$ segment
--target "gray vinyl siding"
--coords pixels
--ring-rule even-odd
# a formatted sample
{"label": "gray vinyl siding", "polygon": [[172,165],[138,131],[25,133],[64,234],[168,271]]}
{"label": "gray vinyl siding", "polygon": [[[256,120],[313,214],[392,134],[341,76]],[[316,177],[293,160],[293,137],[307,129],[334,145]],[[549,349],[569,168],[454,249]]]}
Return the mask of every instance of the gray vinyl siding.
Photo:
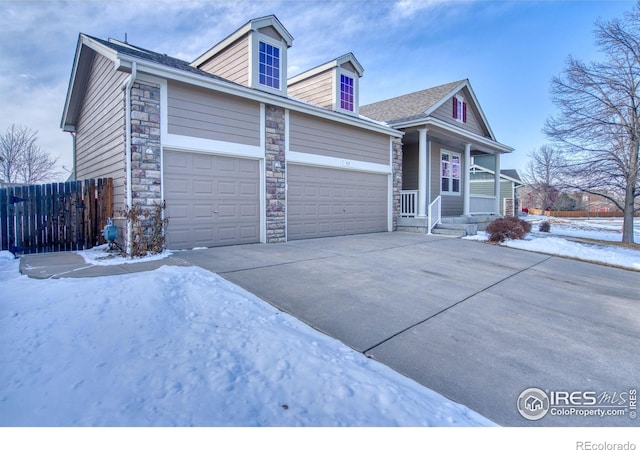
{"label": "gray vinyl siding", "polygon": [[257,102],[170,81],[168,85],[168,133],[199,138],[257,146],[260,145],[260,108]]}
{"label": "gray vinyl siding", "polygon": [[94,178],[114,178],[114,210],[117,211],[124,206],[125,192],[125,96],[123,86],[128,75],[115,70],[113,62],[100,55],[96,54],[93,61],[84,99],[81,106],[76,131],[76,156],[77,176],[79,180]]}
{"label": "gray vinyl siding", "polygon": [[294,151],[319,155],[389,165],[390,161],[390,145],[389,136],[310,116],[292,112],[290,112],[290,131],[289,136],[290,150]]}
{"label": "gray vinyl siding", "polygon": [[267,26],[259,29],[258,30],[259,33],[279,41],[282,41],[282,38],[278,32],[275,28],[271,26]]}
{"label": "gray vinyl siding", "polygon": [[489,180],[481,180],[475,179],[477,180],[471,180],[470,185],[471,195],[481,195],[494,196],[494,184],[495,184],[493,179]]}
{"label": "gray vinyl siding", "polygon": [[333,106],[333,70],[328,70],[324,72],[297,82],[287,86],[289,96],[294,97],[318,106],[331,109]]}
{"label": "gray vinyl siding", "polygon": [[464,101],[467,105],[467,122],[464,123],[453,118],[453,105],[452,99],[449,99],[435,111],[430,115],[433,117],[454,125],[458,127],[479,135],[484,136],[488,136],[488,131],[482,126],[478,111],[474,107],[469,94],[468,94],[464,88],[459,94],[464,98]]}
{"label": "gray vinyl siding", "polygon": [[244,86],[249,86],[249,53],[248,37],[244,36],[224,50],[199,66],[200,69]]}
{"label": "gray vinyl siding", "polygon": [[431,201],[441,194],[442,216],[458,216],[463,213],[464,201],[463,195],[464,181],[465,174],[463,169],[464,165],[464,154],[460,153],[461,159],[461,174],[463,178],[461,180],[461,191],[459,195],[441,193],[441,181],[440,172],[441,150],[452,151],[432,142],[431,147]]}
{"label": "gray vinyl siding", "polygon": [[403,190],[418,190],[419,169],[419,150],[417,144],[410,144],[403,148],[403,159],[402,163],[403,177],[402,183]]}
{"label": "gray vinyl siding", "polygon": [[495,172],[496,163],[495,165],[496,159],[495,155],[481,155],[479,156],[475,156],[474,159],[474,163],[477,165]]}

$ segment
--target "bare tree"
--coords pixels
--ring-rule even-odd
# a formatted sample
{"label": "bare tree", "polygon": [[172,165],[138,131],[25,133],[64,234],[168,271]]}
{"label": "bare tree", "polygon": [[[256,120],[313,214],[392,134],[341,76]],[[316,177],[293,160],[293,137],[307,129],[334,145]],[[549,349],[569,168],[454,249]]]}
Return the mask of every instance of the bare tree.
{"label": "bare tree", "polygon": [[0,180],[9,183],[24,183],[28,184],[46,181],[58,175],[55,169],[57,158],[53,158],[37,145],[37,132],[22,125],[13,124],[7,130],[4,135],[0,135]]}
{"label": "bare tree", "polygon": [[548,119],[545,128],[546,135],[561,145],[565,162],[563,171],[566,185],[588,193],[600,195],[612,201],[624,214],[622,242],[633,242],[633,214],[640,209],[637,200],[640,195],[639,153],[640,137],[640,1],[632,11],[625,14],[624,18],[606,22],[596,21],[595,42],[605,55],[603,61],[585,64],[570,56],[562,76],[553,78],[551,89],[553,100],[559,111],[558,115]]}
{"label": "bare tree", "polygon": [[559,151],[548,145],[544,145],[529,154],[529,159],[525,173],[523,175],[523,180],[531,189],[535,196],[537,205],[544,211],[554,203],[561,181],[561,170],[563,165],[561,156]]}

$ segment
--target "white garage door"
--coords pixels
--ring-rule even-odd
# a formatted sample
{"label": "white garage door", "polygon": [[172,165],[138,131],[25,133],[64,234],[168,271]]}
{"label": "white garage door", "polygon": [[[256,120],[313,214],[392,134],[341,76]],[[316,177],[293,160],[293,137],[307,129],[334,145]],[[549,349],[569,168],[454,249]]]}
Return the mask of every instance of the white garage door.
{"label": "white garage door", "polygon": [[289,240],[388,231],[388,176],[384,174],[377,174],[290,164],[287,168],[288,198],[287,231]]}
{"label": "white garage door", "polygon": [[172,151],[165,151],[163,163],[164,169],[164,192],[169,220],[167,231],[167,244],[170,249],[219,246],[259,242],[260,233],[259,194],[259,161],[203,154]]}

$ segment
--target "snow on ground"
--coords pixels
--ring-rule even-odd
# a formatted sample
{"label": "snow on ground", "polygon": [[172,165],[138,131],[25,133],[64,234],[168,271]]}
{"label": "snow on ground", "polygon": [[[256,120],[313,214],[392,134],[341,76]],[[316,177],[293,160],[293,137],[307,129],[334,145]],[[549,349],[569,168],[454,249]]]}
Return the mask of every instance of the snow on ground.
{"label": "snow on ground", "polygon": [[461,426],[489,426],[496,425],[466,407],[453,402],[311,328],[216,275],[196,267],[164,267],[151,272],[96,278],[34,280],[18,274],[18,262],[7,252],[0,253],[0,426]]}
{"label": "snow on ground", "polygon": [[[622,235],[621,231],[622,223],[620,219],[562,219],[552,218],[550,232],[546,233],[538,231],[539,222],[550,219],[542,216],[528,216],[524,218],[532,224],[532,231],[522,240],[508,240],[501,245],[530,251],[569,257],[587,261],[602,263],[631,269],[640,270],[640,251],[612,245],[603,245],[580,242],[576,242],[565,238],[581,238],[620,242]],[[468,237],[464,239],[484,241],[488,239],[487,234],[480,231],[477,236]],[[640,226],[636,222],[635,233],[635,241],[640,243]]]}

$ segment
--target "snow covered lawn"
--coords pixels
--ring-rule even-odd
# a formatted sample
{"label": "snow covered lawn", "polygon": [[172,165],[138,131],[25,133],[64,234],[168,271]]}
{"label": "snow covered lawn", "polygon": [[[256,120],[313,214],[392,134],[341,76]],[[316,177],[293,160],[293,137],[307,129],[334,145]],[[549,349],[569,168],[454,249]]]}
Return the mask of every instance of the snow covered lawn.
{"label": "snow covered lawn", "polygon": [[0,252],[0,426],[461,426],[490,426],[494,423],[463,406],[457,404],[299,322],[216,275],[196,267],[163,267],[152,272],[86,279],[34,280],[18,274],[18,261]]}
{"label": "snow covered lawn", "polygon": [[[620,242],[622,224],[621,219],[610,218],[604,219],[567,219],[549,218],[541,216],[528,216],[524,218],[532,224],[532,231],[522,240],[508,240],[501,245],[531,251],[574,258],[586,261],[597,262],[640,271],[640,250],[611,245],[576,242],[569,238],[578,238],[605,241]],[[539,222],[547,219],[551,224],[550,232],[546,233],[538,231]],[[477,236],[468,237],[464,239],[484,241],[488,239],[487,234],[480,231]],[[635,221],[635,241],[640,243],[640,221]]]}

